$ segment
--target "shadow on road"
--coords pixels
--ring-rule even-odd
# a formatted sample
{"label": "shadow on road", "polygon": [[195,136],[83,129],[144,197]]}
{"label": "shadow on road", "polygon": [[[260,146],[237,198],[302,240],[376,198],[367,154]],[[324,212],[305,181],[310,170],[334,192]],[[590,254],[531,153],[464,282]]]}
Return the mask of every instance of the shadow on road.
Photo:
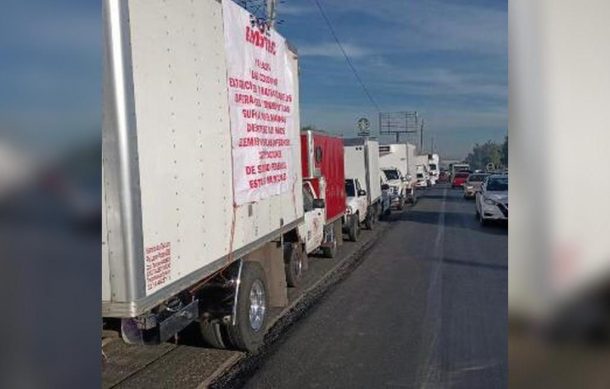
{"label": "shadow on road", "polygon": [[459,259],[447,258],[443,258],[443,263],[446,263],[455,265],[475,267],[486,268],[493,270],[499,270],[504,271],[508,269],[508,265],[502,265],[487,263],[463,260]]}
{"label": "shadow on road", "polygon": [[[423,193],[418,197],[421,199],[445,200],[447,202],[462,202],[469,201],[465,199],[464,200],[463,195],[457,196],[447,196],[445,197],[441,194],[429,194]],[[448,194],[451,194],[451,192],[448,192]]]}
{"label": "shadow on road", "polygon": [[[506,222],[489,223],[486,227],[481,227],[475,219],[474,211],[472,212],[445,212],[445,216],[444,225],[447,227],[466,228],[489,234],[502,235],[506,235],[508,231]],[[439,218],[439,212],[435,211],[423,211],[415,209],[408,209],[400,213],[392,214],[388,221],[392,223],[400,221],[408,221],[416,223],[431,224],[438,224]],[[472,223],[467,222],[467,218],[472,218]]]}

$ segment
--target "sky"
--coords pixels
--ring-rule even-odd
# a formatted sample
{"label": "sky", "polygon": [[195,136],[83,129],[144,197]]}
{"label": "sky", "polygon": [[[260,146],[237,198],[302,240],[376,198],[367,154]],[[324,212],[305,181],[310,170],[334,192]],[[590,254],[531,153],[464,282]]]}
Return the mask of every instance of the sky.
{"label": "sky", "polygon": [[[501,141],[507,131],[507,0],[367,0],[319,0],[365,85],[383,112],[416,110],[425,121],[425,150],[429,149],[433,135],[436,148],[446,159],[463,158],[476,142]],[[100,0],[37,0],[33,1],[5,0],[0,23],[0,137],[26,141],[30,146],[41,150],[64,147],[97,139],[100,135],[101,111],[102,33]],[[301,123],[346,136],[355,135],[357,118],[369,117],[373,134],[377,132],[378,113],[357,82],[312,0],[282,0],[278,6],[279,30],[298,50],[300,55]]]}
{"label": "sky", "polygon": [[[508,70],[507,49],[507,0],[489,0],[376,0],[319,0],[343,46],[368,90],[383,112],[416,111],[425,120],[424,150],[429,151],[434,137],[435,151],[439,151],[446,159],[462,159],[475,144],[489,140],[502,141],[507,133]],[[362,117],[370,118],[372,134],[378,131],[378,112],[360,86],[312,0],[286,0],[278,5],[278,18],[284,21],[277,28],[298,49],[300,57],[301,123],[346,136],[355,135],[357,118]]]}

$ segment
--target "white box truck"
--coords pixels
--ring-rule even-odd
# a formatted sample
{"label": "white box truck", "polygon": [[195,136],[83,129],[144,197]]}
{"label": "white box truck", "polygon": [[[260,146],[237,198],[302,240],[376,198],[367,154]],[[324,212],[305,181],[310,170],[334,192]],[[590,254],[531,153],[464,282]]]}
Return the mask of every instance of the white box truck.
{"label": "white box truck", "polygon": [[407,142],[407,165],[408,175],[411,176],[411,183],[412,187],[415,187],[417,182],[416,176],[417,172],[416,163],[416,146]]}
{"label": "white box truck", "polygon": [[352,241],[357,240],[357,234],[361,224],[371,230],[381,214],[381,199],[382,195],[379,162],[379,149],[378,142],[365,138],[350,138],[344,140],[344,159],[346,186],[346,214],[344,228]]}
{"label": "white box truck", "polygon": [[415,198],[414,192],[414,188],[411,182],[412,177],[408,173],[408,151],[407,144],[387,144],[379,146],[380,162],[381,173],[385,175],[389,188],[392,205],[396,206],[399,210],[403,208],[405,202],[414,202]]}
{"label": "white box truck", "polygon": [[431,186],[434,184],[430,175],[428,154],[424,154],[420,155],[416,155],[415,160],[416,158],[416,169],[417,173],[416,176],[418,183],[418,187],[426,187]]}
{"label": "white box truck", "polygon": [[192,322],[198,322],[203,337],[211,346],[253,350],[262,343],[270,307],[287,304],[287,277],[295,260],[302,261],[303,206],[300,155],[297,56],[278,33],[256,23],[246,11],[231,1],[104,0],[103,170],[102,275],[102,315],[106,322],[120,326],[123,339],[129,343],[150,344],[166,341]]}
{"label": "white box truck", "polygon": [[431,179],[432,181],[433,179],[433,184],[435,184],[439,177],[440,173],[440,168],[439,164],[440,162],[440,158],[438,154],[434,153],[430,154],[428,154],[428,160],[429,172]]}

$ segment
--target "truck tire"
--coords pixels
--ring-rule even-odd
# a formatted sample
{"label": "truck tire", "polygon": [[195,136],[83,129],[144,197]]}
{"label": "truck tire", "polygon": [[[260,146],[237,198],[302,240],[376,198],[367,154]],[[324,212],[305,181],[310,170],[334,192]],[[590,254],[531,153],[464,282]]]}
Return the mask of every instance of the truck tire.
{"label": "truck tire", "polygon": [[373,226],[377,224],[379,220],[379,217],[381,213],[381,203],[376,203],[373,209],[374,209],[372,217],[372,224]]}
{"label": "truck tire", "polygon": [[255,262],[245,261],[242,268],[242,273],[240,283],[240,289],[237,298],[235,325],[230,324],[226,326],[227,341],[232,348],[245,351],[254,351],[260,347],[263,343],[269,314],[268,309],[268,301],[265,275],[261,265]]}
{"label": "truck tire", "polygon": [[304,251],[299,243],[290,243],[286,242],[284,246],[284,256],[285,266],[286,282],[289,287],[294,287],[298,286],[302,278],[304,272],[305,262],[304,255],[305,255]]}
{"label": "truck tire", "polygon": [[359,230],[359,223],[358,218],[359,220],[358,214],[354,214],[349,217],[348,224],[348,237],[350,241],[355,242],[358,240]]}
{"label": "truck tire", "polygon": [[337,239],[335,238],[330,244],[329,246],[323,246],[322,249],[322,253],[324,257],[329,258],[333,258],[336,256],[338,247]]}
{"label": "truck tire", "polygon": [[376,214],[375,210],[376,210],[375,206],[371,206],[367,211],[367,215],[364,221],[364,225],[368,230],[372,230],[375,222]]}

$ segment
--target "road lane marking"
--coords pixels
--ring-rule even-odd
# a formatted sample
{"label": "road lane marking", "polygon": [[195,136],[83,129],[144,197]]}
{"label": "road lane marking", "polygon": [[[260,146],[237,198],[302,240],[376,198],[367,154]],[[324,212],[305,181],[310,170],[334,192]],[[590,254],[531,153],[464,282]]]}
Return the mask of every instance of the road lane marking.
{"label": "road lane marking", "polygon": [[442,370],[440,364],[440,359],[439,340],[441,330],[442,312],[442,277],[439,276],[443,260],[444,252],[445,217],[447,188],[444,188],[441,203],[439,216],[433,250],[433,257],[435,264],[431,277],[427,292],[427,298],[426,309],[424,317],[424,325],[430,322],[433,324],[428,327],[431,331],[432,336],[423,368],[424,370],[423,375],[422,388],[438,388],[442,383]]}

